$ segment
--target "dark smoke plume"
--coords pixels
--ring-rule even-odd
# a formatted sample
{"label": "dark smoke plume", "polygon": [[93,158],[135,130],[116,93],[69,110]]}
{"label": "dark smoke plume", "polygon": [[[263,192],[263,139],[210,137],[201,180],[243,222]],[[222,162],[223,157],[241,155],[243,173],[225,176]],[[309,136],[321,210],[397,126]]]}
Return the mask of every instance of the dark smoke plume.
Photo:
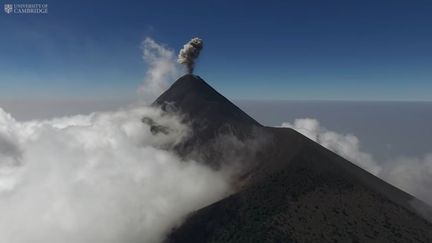
{"label": "dark smoke plume", "polygon": [[185,64],[187,68],[188,73],[193,73],[193,72],[195,61],[198,57],[203,47],[203,40],[199,38],[194,38],[184,45],[183,49],[180,50],[180,52],[178,56],[178,62],[181,64]]}

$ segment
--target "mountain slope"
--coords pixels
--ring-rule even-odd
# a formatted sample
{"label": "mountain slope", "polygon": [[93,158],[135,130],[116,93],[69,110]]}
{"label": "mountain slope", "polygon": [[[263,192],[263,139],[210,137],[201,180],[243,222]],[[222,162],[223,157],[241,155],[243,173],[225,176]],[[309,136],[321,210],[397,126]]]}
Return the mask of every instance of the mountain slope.
{"label": "mountain slope", "polygon": [[163,110],[180,113],[183,117],[184,122],[189,124],[193,132],[190,138],[176,148],[179,153],[184,156],[190,156],[193,151],[200,151],[200,156],[204,156],[204,159],[207,164],[214,167],[219,167],[222,159],[222,154],[220,150],[220,136],[225,135],[234,136],[243,140],[255,134],[255,132],[263,126],[252,118],[215,90],[197,75],[187,74],[180,78],[153,103],[153,105],[160,106]]}
{"label": "mountain slope", "polygon": [[164,109],[169,109],[169,105],[173,106],[172,108],[180,110],[182,114],[187,116],[186,120],[204,120],[208,126],[215,129],[219,126],[228,125],[241,129],[245,126],[261,126],[260,124],[215,90],[197,75],[187,74],[178,79],[171,87],[157,98],[154,104],[158,105],[162,105]]}
{"label": "mountain slope", "polygon": [[262,161],[254,173],[260,177],[243,190],[231,196],[192,214],[181,227],[173,231],[167,242],[330,242],[432,242],[432,225],[417,214],[410,204],[414,198],[377,178],[311,141],[303,141],[293,154],[284,147],[286,139],[290,140],[292,132],[287,129],[276,129],[275,142],[281,148],[268,148],[267,161]]}
{"label": "mountain slope", "polygon": [[[193,134],[180,150],[184,153],[198,148],[205,154],[210,147],[201,144],[210,144],[226,127],[241,140],[261,138],[254,131],[259,130],[260,134],[268,138],[254,155],[245,157],[244,162],[248,164],[237,179],[243,186],[233,195],[191,214],[181,226],[173,231],[166,241],[171,242],[432,242],[432,224],[425,220],[412,205],[422,203],[410,195],[392,186],[291,129],[263,127],[196,76],[186,75],[173,84],[171,88],[157,99],[155,103],[167,109],[172,106],[185,113],[185,121],[192,122]],[[425,210],[429,210],[427,206],[423,205]],[[221,153],[226,151],[215,151]]]}

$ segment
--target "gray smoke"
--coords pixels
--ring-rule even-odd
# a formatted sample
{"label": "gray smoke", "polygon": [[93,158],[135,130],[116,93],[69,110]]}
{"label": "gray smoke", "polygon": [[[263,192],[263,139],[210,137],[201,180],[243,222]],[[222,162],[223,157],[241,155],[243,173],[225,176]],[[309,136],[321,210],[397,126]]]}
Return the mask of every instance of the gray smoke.
{"label": "gray smoke", "polygon": [[194,38],[184,45],[183,49],[180,50],[178,57],[178,62],[181,64],[185,64],[187,69],[187,72],[191,74],[191,72],[192,74],[194,69],[195,61],[198,57],[203,47],[203,40],[199,38]]}

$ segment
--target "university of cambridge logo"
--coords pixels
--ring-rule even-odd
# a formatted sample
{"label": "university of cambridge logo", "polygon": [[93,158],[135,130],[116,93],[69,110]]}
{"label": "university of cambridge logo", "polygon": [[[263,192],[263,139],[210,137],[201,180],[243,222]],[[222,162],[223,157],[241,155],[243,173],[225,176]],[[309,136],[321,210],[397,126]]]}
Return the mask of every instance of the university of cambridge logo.
{"label": "university of cambridge logo", "polygon": [[13,10],[13,5],[11,4],[4,4],[4,11],[8,14],[10,14]]}

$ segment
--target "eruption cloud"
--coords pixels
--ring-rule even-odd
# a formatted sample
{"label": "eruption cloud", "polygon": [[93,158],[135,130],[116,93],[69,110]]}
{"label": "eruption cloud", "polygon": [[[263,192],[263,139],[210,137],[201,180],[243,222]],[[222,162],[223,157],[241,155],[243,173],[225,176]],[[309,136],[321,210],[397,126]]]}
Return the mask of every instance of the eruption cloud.
{"label": "eruption cloud", "polygon": [[181,64],[185,64],[187,69],[187,73],[192,74],[194,69],[195,63],[195,61],[198,57],[203,47],[203,40],[199,38],[194,38],[184,45],[183,49],[180,50],[178,57],[178,62]]}

